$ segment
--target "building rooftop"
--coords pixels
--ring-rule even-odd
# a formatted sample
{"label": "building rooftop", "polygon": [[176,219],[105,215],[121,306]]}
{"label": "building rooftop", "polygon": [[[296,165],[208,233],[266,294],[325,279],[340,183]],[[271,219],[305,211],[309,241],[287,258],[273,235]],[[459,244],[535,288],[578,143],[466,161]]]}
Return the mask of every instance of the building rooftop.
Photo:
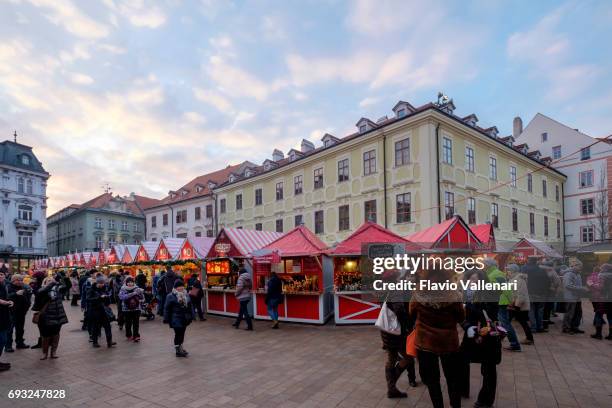
{"label": "building rooftop", "polygon": [[46,172],[41,163],[33,153],[32,147],[28,146],[8,140],[0,143],[0,165],[6,165],[21,169],[44,174],[48,176],[49,173]]}

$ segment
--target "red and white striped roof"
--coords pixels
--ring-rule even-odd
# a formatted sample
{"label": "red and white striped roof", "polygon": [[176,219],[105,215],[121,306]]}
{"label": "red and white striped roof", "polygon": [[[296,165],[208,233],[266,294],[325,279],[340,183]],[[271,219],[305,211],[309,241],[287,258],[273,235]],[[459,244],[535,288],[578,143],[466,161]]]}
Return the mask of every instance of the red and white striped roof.
{"label": "red and white striped roof", "polygon": [[123,251],[123,255],[121,259],[117,262],[125,263],[129,263],[133,262],[136,256],[137,252],[139,248],[139,245],[124,245]]}
{"label": "red and white striped roof", "polygon": [[215,241],[215,239],[211,237],[195,237],[188,240],[192,246],[195,252],[195,256],[199,259],[204,259],[210,250]]}
{"label": "red and white striped roof", "polygon": [[[168,237],[170,238],[165,238],[161,239],[160,248],[162,243],[168,251],[169,256],[172,260],[176,259],[186,239],[184,238],[172,238]],[[159,252],[159,247],[158,250]]]}
{"label": "red and white striped roof", "polygon": [[241,253],[245,256],[249,255],[254,251],[262,248],[284,235],[282,233],[234,228],[224,228],[223,230],[239,251]]}

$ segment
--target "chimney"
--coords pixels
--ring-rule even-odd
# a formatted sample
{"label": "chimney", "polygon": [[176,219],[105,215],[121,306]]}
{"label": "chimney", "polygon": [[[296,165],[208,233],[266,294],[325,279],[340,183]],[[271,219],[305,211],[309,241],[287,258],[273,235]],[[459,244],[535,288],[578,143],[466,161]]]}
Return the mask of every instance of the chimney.
{"label": "chimney", "polygon": [[388,120],[388,119],[387,115],[385,115],[381,117],[375,122],[378,124],[380,124]]}
{"label": "chimney", "polygon": [[522,119],[518,116],[514,118],[513,123],[513,131],[512,136],[516,139],[519,137],[523,130],[523,126]]}
{"label": "chimney", "polygon": [[303,139],[301,143],[301,152],[304,153],[314,150],[314,145],[311,141],[304,139]]}
{"label": "chimney", "polygon": [[284,153],[278,149],[274,149],[272,156],[273,161],[277,162],[283,159],[284,157]]}

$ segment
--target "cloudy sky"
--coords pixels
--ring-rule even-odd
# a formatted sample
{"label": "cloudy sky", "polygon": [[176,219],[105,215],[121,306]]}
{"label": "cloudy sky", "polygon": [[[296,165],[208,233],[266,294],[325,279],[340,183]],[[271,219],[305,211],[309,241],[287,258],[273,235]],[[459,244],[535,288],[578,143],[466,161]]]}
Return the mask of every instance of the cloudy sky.
{"label": "cloudy sky", "polygon": [[0,139],[10,138],[15,128],[22,143],[31,145],[51,176],[48,189],[50,213],[70,203],[80,203],[100,193],[105,181],[119,194],[134,192],[159,198],[197,175],[247,159],[260,163],[277,146],[286,152],[305,138],[318,142],[325,131],[340,136],[350,133],[361,115],[375,119],[388,113],[399,98],[419,105],[435,100],[439,89],[455,99],[458,114],[477,113],[482,126],[496,125],[505,134],[510,134],[512,118],[520,114],[526,123],[539,111],[596,137],[612,134],[612,2],[487,1],[458,2],[418,1],[186,1],[152,1],[0,0]]}

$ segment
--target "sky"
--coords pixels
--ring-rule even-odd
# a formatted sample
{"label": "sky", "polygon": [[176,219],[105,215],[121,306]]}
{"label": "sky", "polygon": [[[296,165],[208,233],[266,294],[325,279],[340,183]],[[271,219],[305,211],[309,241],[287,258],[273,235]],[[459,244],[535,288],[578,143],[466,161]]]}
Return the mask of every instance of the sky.
{"label": "sky", "polygon": [[538,111],[597,138],[612,134],[612,3],[608,1],[394,1],[233,1],[229,0],[153,1],[0,0],[0,140],[11,139],[15,129],[20,143],[30,145],[51,176],[48,185],[48,215],[72,203],[81,203],[102,193],[102,186],[109,182],[114,192],[124,195],[133,192],[159,199],[198,175],[246,160],[261,164],[277,147],[286,152],[306,138],[318,145],[326,131],[339,137],[352,133],[360,116],[375,120],[387,114],[400,98],[418,106],[436,100],[439,90],[453,98],[459,115],[477,114],[481,127],[497,126],[503,136],[511,133],[513,117],[522,116],[525,125]]}

